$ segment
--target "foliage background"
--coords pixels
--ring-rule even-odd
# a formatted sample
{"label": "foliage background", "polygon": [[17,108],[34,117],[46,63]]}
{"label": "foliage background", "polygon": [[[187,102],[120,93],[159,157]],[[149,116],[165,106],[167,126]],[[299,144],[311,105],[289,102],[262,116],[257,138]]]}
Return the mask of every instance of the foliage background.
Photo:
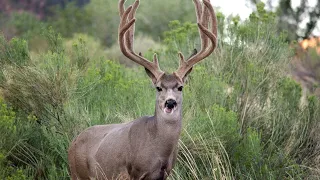
{"label": "foliage background", "polygon": [[[142,67],[138,67],[122,56],[118,48],[116,34],[119,20],[115,1],[93,0],[83,6],[82,2],[71,2],[45,11],[43,17],[26,11],[15,11],[1,14],[0,27],[3,31],[0,40],[0,179],[70,179],[67,162],[67,149],[73,138],[83,130],[91,125],[127,122],[138,117],[154,112],[154,90]],[[290,60],[295,57],[292,47],[288,42],[288,33],[282,32],[277,28],[277,15],[266,10],[263,3],[257,3],[256,9],[247,20],[242,21],[237,17],[226,17],[221,13],[217,12],[219,23],[219,46],[213,54],[194,68],[184,90],[183,131],[180,140],[178,161],[169,179],[318,179],[320,170],[319,101],[317,97],[311,94],[303,97],[302,88],[290,75]],[[149,60],[154,52],[159,53],[161,68],[172,72],[178,65],[177,51],[181,51],[185,54],[191,54],[192,50],[200,46],[192,1],[165,1],[155,0],[148,4],[142,4],[137,13],[136,51],[141,51]],[[311,52],[307,55],[314,61],[319,57]]]}

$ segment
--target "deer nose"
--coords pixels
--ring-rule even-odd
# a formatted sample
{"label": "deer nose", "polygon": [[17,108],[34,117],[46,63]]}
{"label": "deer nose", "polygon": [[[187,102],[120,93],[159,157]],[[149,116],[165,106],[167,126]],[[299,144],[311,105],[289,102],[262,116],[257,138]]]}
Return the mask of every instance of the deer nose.
{"label": "deer nose", "polygon": [[165,106],[170,109],[173,109],[177,104],[177,102],[176,101],[172,99],[168,99],[165,103]]}

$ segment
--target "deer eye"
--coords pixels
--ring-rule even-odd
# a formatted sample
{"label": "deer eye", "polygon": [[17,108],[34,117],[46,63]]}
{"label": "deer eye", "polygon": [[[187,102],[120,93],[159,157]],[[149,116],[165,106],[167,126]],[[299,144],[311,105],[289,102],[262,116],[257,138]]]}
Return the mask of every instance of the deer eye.
{"label": "deer eye", "polygon": [[178,87],[178,91],[182,91],[183,90],[183,86],[179,86],[181,87]]}
{"label": "deer eye", "polygon": [[162,91],[162,88],[160,87],[156,87],[156,88],[158,92]]}

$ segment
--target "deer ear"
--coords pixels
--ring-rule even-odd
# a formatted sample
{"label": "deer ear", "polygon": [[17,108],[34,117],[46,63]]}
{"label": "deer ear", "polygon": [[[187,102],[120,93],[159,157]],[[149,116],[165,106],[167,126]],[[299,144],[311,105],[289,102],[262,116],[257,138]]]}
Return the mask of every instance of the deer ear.
{"label": "deer ear", "polygon": [[189,69],[186,73],[182,79],[182,80],[184,84],[186,80],[189,73],[192,71],[193,67]]}
{"label": "deer ear", "polygon": [[153,73],[151,73],[146,67],[145,70],[147,74],[151,79],[154,85],[155,84],[157,83],[157,80]]}

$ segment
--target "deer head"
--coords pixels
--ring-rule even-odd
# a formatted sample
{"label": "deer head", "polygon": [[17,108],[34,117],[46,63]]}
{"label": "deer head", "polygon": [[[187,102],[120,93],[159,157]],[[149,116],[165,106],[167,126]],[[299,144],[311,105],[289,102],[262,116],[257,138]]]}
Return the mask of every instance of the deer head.
{"label": "deer head", "polygon": [[[134,4],[125,9],[124,4],[126,0],[120,0],[119,4],[120,16],[121,19],[118,32],[120,48],[123,54],[128,58],[144,67],[148,75],[151,79],[157,91],[156,112],[157,113],[166,119],[173,119],[181,117],[182,91],[187,75],[191,72],[194,65],[208,56],[213,52],[217,44],[217,22],[214,10],[209,1],[210,0],[203,0],[204,6],[202,6],[199,0],[193,0],[196,8],[197,22],[201,39],[201,50],[198,52],[196,51],[186,60],[181,52],[178,53],[180,59],[179,68],[171,74],[167,74],[162,71],[159,66],[157,55],[155,53],[152,62],[143,57],[141,54],[136,54],[133,49],[135,24],[136,21],[135,16],[136,11],[139,5],[139,0],[135,0]],[[209,27],[209,23],[211,23],[211,27]]]}

